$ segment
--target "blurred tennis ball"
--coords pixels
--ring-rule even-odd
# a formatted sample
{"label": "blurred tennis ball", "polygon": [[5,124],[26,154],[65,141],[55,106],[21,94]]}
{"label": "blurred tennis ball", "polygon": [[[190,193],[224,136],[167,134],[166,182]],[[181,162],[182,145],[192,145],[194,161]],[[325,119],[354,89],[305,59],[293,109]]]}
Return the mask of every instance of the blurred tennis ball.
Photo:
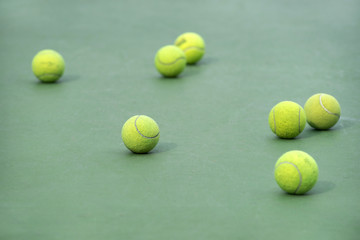
{"label": "blurred tennis ball", "polygon": [[32,64],[32,69],[34,74],[41,82],[50,83],[56,82],[59,78],[63,75],[65,67],[65,63],[63,57],[57,52],[53,50],[47,49],[46,49],[37,53],[33,59]]}
{"label": "blurred tennis ball", "polygon": [[184,69],[186,65],[186,60],[184,52],[179,48],[175,46],[171,45],[167,45],[158,50],[158,51],[155,57],[155,64],[156,68],[160,74],[161,73],[164,77],[175,77],[179,75]]}
{"label": "blurred tennis ball", "polygon": [[177,46],[182,49],[185,53],[188,65],[189,64],[194,64],[198,62],[203,56],[205,52],[205,44],[203,39],[199,34],[191,32],[187,32],[187,33],[182,34],[176,39],[175,44]]}

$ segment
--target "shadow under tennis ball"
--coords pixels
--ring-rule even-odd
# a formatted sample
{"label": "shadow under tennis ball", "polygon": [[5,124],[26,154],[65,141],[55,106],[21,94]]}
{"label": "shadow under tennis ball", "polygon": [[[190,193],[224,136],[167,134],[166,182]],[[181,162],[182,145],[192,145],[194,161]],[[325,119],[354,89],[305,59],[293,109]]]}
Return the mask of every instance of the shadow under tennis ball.
{"label": "shadow under tennis ball", "polygon": [[300,195],[289,194],[285,192],[284,191],[282,196],[293,197],[309,197],[313,195],[316,195],[326,193],[332,191],[336,186],[333,182],[327,181],[319,180],[312,189],[308,192],[304,194]]}
{"label": "shadow under tennis ball", "polygon": [[332,191],[336,187],[335,183],[328,181],[319,180],[311,191],[308,192],[308,195],[311,195],[320,194]]}
{"label": "shadow under tennis ball", "polygon": [[124,146],[124,148],[122,152],[124,154],[128,157],[134,157],[154,155],[166,152],[168,152],[176,148],[178,145],[174,143],[164,142],[159,142],[155,148],[149,152],[147,153],[134,153],[129,150]]}
{"label": "shadow under tennis ball", "polygon": [[151,151],[147,154],[155,154],[159,153],[166,152],[170,151],[176,148],[177,146],[177,144],[168,142],[159,142],[157,146]]}

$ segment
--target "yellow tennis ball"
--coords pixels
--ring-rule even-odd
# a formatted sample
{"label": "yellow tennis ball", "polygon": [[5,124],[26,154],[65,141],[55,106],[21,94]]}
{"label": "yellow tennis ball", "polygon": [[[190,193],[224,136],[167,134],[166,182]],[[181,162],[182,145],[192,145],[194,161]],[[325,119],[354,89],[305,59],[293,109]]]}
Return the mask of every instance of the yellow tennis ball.
{"label": "yellow tennis ball", "polygon": [[146,153],[152,150],[157,144],[159,140],[160,134],[159,128],[156,122],[151,118],[147,116],[143,115],[137,115],[128,119],[123,126],[122,131],[122,138],[125,145],[129,150],[135,153]]}
{"label": "yellow tennis ball", "polygon": [[158,51],[155,57],[155,65],[157,70],[165,77],[175,77],[179,75],[184,69],[186,64],[186,60],[184,52],[179,48],[175,46],[171,45],[167,45],[158,50]]}
{"label": "yellow tennis ball", "polygon": [[65,63],[63,57],[57,52],[53,50],[47,49],[41,51],[37,53],[33,59],[32,64],[32,69],[35,76],[42,82],[50,83],[55,82],[62,76],[65,68]]}
{"label": "yellow tennis ball", "polygon": [[191,32],[187,32],[188,33],[181,34],[177,39],[176,38],[175,45],[182,49],[185,53],[188,65],[189,64],[194,64],[200,60],[203,56],[205,52],[205,44],[203,39],[199,34]]}
{"label": "yellow tennis ball", "polygon": [[278,160],[275,165],[275,169],[274,173],[277,184],[286,192],[292,194],[303,194],[307,192],[314,187],[317,181],[319,172],[317,163],[310,155],[302,151],[295,150],[284,153]]}
{"label": "yellow tennis ball", "polygon": [[294,102],[290,101],[283,101],[274,106],[270,111],[268,121],[271,129],[278,137],[283,138],[294,138],[302,132],[305,127],[306,123],[306,117],[305,112],[302,107],[298,104]]}
{"label": "yellow tennis ball", "polygon": [[340,105],[336,99],[332,96],[327,94],[322,93],[318,93],[310,97],[305,104],[304,108],[307,118],[307,123],[314,128],[324,130],[328,129],[332,127],[337,123],[339,119],[341,114],[341,110]]}

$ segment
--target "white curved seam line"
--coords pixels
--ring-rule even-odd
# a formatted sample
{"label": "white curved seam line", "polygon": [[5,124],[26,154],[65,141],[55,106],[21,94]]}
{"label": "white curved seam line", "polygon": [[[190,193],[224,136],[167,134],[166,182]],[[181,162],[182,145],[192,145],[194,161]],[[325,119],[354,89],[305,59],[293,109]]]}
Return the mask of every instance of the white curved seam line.
{"label": "white curved seam line", "polygon": [[176,44],[176,46],[180,47],[182,44],[186,42],[186,39],[183,39],[179,40]]}
{"label": "white curved seam line", "polygon": [[321,98],[323,94],[320,94],[319,100],[320,104],[324,110],[328,113],[336,116],[339,117],[339,114],[333,113],[326,108],[325,107],[322,102]]}
{"label": "white curved seam line", "polygon": [[194,49],[202,51],[204,51],[204,48],[193,46],[183,49],[184,53],[185,52],[189,50]]}
{"label": "white curved seam line", "polygon": [[278,165],[284,164],[286,163],[291,165],[295,167],[295,168],[298,172],[299,176],[299,184],[294,193],[296,194],[299,189],[300,189],[302,182],[302,176],[300,171],[296,165],[290,162],[282,162]]}
{"label": "white curved seam line", "polygon": [[145,138],[150,139],[156,138],[159,134],[158,132],[154,137],[148,137],[142,134],[137,127],[137,123],[136,125],[137,120],[142,116],[140,114],[135,120],[134,124],[137,131],[141,136]]}
{"label": "white curved seam line", "polygon": [[185,60],[186,62],[186,58],[184,57],[177,58],[175,61],[169,63],[165,63],[161,61],[159,57],[157,57],[159,63],[163,65],[172,65],[176,63],[177,61],[181,60]]}

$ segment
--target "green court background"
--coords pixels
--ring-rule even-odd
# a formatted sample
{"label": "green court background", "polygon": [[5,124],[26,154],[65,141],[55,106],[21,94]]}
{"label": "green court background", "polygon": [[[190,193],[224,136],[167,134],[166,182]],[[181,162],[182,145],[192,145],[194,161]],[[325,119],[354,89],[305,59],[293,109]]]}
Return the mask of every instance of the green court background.
{"label": "green court background", "polygon": [[[91,239],[195,239],[328,239],[360,239],[359,174],[360,94],[360,2],[356,0],[257,1],[213,0],[171,1],[167,0],[141,1],[132,0],[86,1],[2,0],[0,6],[0,240]],[[342,107],[341,121],[330,131],[316,131],[307,126],[302,134],[294,140],[277,139],[269,128],[267,121],[269,111],[278,102],[289,99],[303,105],[308,98],[319,91],[336,96]],[[306,196],[294,196],[283,193],[276,184],[273,175],[274,164],[282,153],[295,149],[306,151],[317,160],[320,171],[318,184]],[[198,32],[206,40],[206,53],[199,65],[187,67],[178,79],[162,79],[154,68],[153,58],[159,48],[174,41],[179,34],[188,31]],[[155,119],[161,128],[160,144],[149,154],[135,156],[126,149],[121,140],[121,127],[128,118],[137,114],[145,114]],[[31,60],[38,51],[45,48],[55,49],[64,56],[66,63],[65,76],[56,84],[40,84],[32,74]]]}

